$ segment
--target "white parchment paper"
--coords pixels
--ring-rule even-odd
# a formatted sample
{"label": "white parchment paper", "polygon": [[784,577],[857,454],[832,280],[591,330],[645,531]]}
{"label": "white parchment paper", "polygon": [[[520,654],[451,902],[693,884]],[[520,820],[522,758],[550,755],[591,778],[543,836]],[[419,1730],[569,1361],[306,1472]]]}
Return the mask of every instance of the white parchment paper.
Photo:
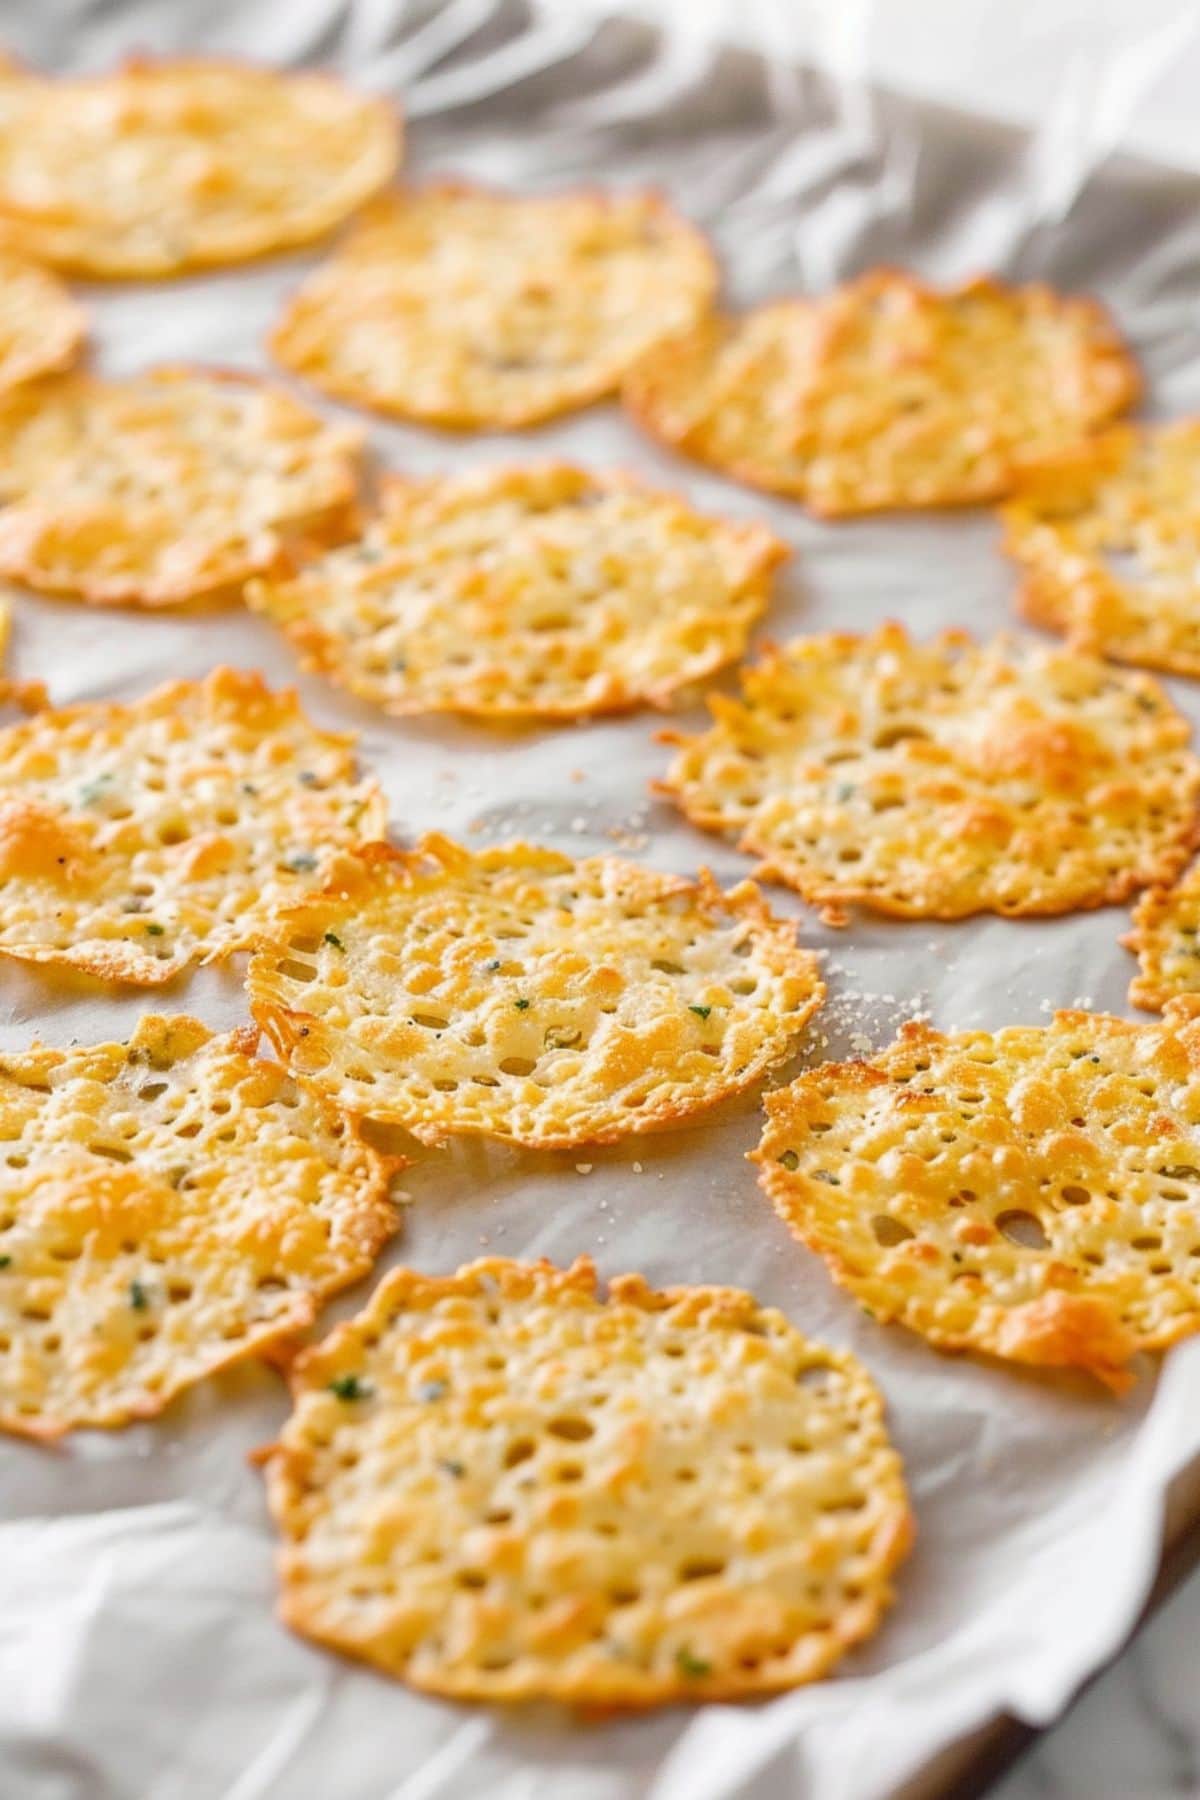
{"label": "white parchment paper", "polygon": [[[858,1800],[885,1793],[954,1737],[1005,1709],[1045,1723],[1130,1627],[1155,1567],[1165,1482],[1200,1449],[1200,1346],[1184,1346],[1119,1404],[1084,1383],[938,1356],[912,1336],[867,1321],[774,1219],[742,1158],[758,1134],[753,1096],[698,1127],[609,1149],[537,1157],[475,1142],[419,1156],[405,1229],[389,1256],[441,1271],[486,1249],[564,1259],[588,1250],[606,1275],[636,1267],[656,1282],[737,1281],[784,1308],[807,1331],[856,1350],[880,1381],[910,1476],[921,1536],[885,1630],[833,1680],[767,1705],[674,1712],[586,1727],[549,1712],[509,1716],[428,1702],[287,1636],[273,1621],[272,1539],[248,1449],[273,1435],[286,1411],[281,1383],[258,1367],[206,1384],[153,1426],[79,1437],[57,1451],[0,1443],[0,1794],[31,1800],[457,1800],[461,1796],[682,1800]],[[237,50],[283,61],[328,59],[376,88],[408,95],[411,167],[543,186],[656,179],[716,236],[736,299],[828,283],[880,260],[904,261],[936,279],[992,268],[1102,293],[1142,354],[1156,411],[1200,406],[1200,180],[1108,158],[1112,135],[1087,108],[1052,109],[1035,136],[871,92],[855,82],[852,36],[832,78],[581,8],[454,0],[443,7],[253,0],[236,8],[82,4],[4,9],[4,32],[19,51],[67,66],[92,66],[136,45]],[[321,723],[354,729],[387,790],[399,839],[435,826],[478,842],[524,834],[582,854],[625,846],[661,868],[744,874],[744,858],[685,826],[646,790],[666,762],[650,717],[509,736],[451,723],[389,722],[306,678],[304,700]],[[767,627],[774,636],[903,618],[916,633],[961,623],[985,633],[1009,624],[1013,580],[987,513],[823,526],[670,458],[605,406],[520,439],[371,427],[380,458],[421,472],[550,452],[632,467],[734,516],[764,516],[796,546]],[[832,997],[812,1053],[858,1050],[918,1009],[946,1028],[1041,1020],[1054,1003],[1123,1010],[1131,960],[1116,944],[1126,915],[1111,910],[1045,924],[985,921],[950,927],[865,921],[838,935],[802,918],[802,939],[828,951]],[[123,695],[227,661],[293,680],[293,661],[264,623],[233,611],[190,620],[101,612],[20,597],[14,669],[48,679],[57,700]],[[99,362],[116,373],[179,357],[260,369],[263,335],[311,259],[296,257],[201,280],[90,291]],[[138,998],[0,967],[0,1042],[93,1040],[123,1033],[143,1009],[189,1007],[219,1026],[242,1018],[241,966]],[[1138,65],[1093,71],[1111,106],[1140,90]],[[1200,689],[1175,683],[1177,700],[1200,721]]]}

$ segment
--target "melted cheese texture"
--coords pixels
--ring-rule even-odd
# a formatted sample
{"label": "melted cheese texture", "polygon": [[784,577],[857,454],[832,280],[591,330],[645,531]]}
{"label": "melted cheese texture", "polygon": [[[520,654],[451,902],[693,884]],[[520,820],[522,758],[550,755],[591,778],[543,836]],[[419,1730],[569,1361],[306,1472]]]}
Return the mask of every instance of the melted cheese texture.
{"label": "melted cheese texture", "polygon": [[200,682],[173,682],[132,703],[94,703],[41,712],[0,732],[0,955],[71,966],[108,979],[148,986],[165,982],[193,962],[219,960],[249,946],[276,910],[320,882],[334,855],[380,836],[386,824],[385,801],[374,782],[356,780],[351,738],[314,729],[302,713],[294,693],[269,691],[259,676],[220,668]]}
{"label": "melted cheese texture", "polygon": [[251,575],[273,568],[293,539],[332,541],[349,533],[356,513],[361,434],[325,422],[281,389],[249,377],[182,368],[162,368],[118,382],[75,373],[24,386],[0,402],[0,574],[35,588],[96,603],[166,607],[233,597]]}
{"label": "melted cheese texture", "polygon": [[107,75],[46,78],[9,62],[0,69],[0,243],[66,271],[101,278],[152,278],[217,264],[235,263],[319,238],[338,225],[391,178],[400,159],[400,119],[385,102],[352,93],[331,77],[310,73],[282,73],[214,59],[153,60],[139,56]]}
{"label": "melted cheese texture", "polygon": [[761,856],[760,873],[786,882],[841,923],[848,904],[906,917],[956,918],[978,912],[1052,914],[1117,902],[1138,888],[1172,879],[1184,862],[1194,833],[1200,765],[1187,748],[1189,726],[1152,679],[1115,670],[1092,656],[999,639],[982,645],[955,631],[919,646],[894,624],[865,637],[836,633],[793,641],[744,671],[741,698],[713,697],[714,725],[699,735],[666,734],[679,748],[662,788],[699,826],[738,834],[740,846]]}
{"label": "melted cheese texture", "polygon": [[1177,1001],[1160,1025],[1135,1025],[1105,1015],[1061,1011],[1047,1027],[945,1035],[909,1024],[894,1045],[869,1060],[816,1068],[767,1098],[767,1125],[756,1156],[762,1185],[794,1234],[825,1259],[835,1280],[882,1320],[897,1320],[941,1347],[985,1352],[1034,1365],[1083,1367],[1117,1390],[1130,1380],[1125,1366],[1138,1351],[1162,1349],[1200,1328],[1200,1002]]}
{"label": "melted cheese texture", "polygon": [[516,196],[458,183],[440,183],[386,197],[372,205],[335,255],[299,289],[274,334],[273,349],[280,362],[340,399],[427,423],[458,428],[521,427],[612,394],[632,364],[657,340],[691,326],[708,306],[716,287],[716,267],[704,238],[652,193],[577,192],[537,197]]}
{"label": "melted cheese texture", "polygon": [[1200,667],[1200,421],[1184,420],[1161,426],[1113,429],[1056,467],[1030,473],[1004,512],[1005,545],[1025,573],[1018,603],[1031,622],[1065,634],[1074,645],[1126,662],[1196,677]]}
{"label": "melted cheese texture", "polygon": [[397,1222],[387,1185],[396,1165],[374,1153],[335,1111],[297,1087],[277,1064],[256,1058],[254,1030],[216,1037],[194,1019],[146,1016],[129,1042],[60,1050],[36,1045],[26,1053],[0,1057],[0,1429],[47,1438],[72,1427],[118,1425],[159,1412],[173,1395],[220,1367],[253,1354],[312,1320],[318,1298],[364,1275]]}
{"label": "melted cheese texture", "polygon": [[599,1294],[590,1262],[562,1270],[490,1258],[439,1279],[395,1269],[362,1314],[301,1357],[293,1371],[294,1411],[268,1464],[269,1503],[281,1534],[282,1618],[295,1629],[435,1694],[506,1701],[539,1698],[622,1707],[754,1695],[813,1681],[877,1627],[912,1532],[899,1458],[887,1439],[878,1393],[852,1357],[809,1342],[782,1316],[735,1288],[679,1288],[656,1293],[638,1276],[623,1276]]}
{"label": "melted cheese texture", "polygon": [[695,883],[603,857],[580,861],[523,843],[474,852],[432,836],[406,855],[379,844],[336,867],[330,889],[285,914],[251,960],[248,984],[253,1013],[291,1068],[354,1112],[400,1124],[429,1143],[456,1133],[481,1133],[540,1147],[606,1141],[671,1125],[752,1084],[784,1058],[824,994],[813,955],[797,948],[793,924],[772,916],[750,883],[723,894],[707,875]]}
{"label": "melted cheese texture", "polygon": [[690,332],[656,346],[631,372],[623,389],[627,406],[652,434],[750,484],[797,496],[825,516],[983,502],[1007,493],[1020,470],[1049,460],[1134,403],[1140,390],[1136,368],[1113,326],[1094,301],[1063,298],[1045,287],[1008,288],[988,280],[937,293],[897,270],[874,271],[820,299],[772,302],[737,319],[705,318]]}
{"label": "melted cheese texture", "polygon": [[55,276],[23,259],[0,251],[0,393],[36,378],[69,368],[79,357],[87,332],[86,315]]}
{"label": "melted cheese texture", "polygon": [[449,711],[496,718],[573,717],[649,704],[666,706],[678,690],[742,653],[751,624],[766,606],[770,571],[788,551],[766,528],[704,517],[673,497],[561,463],[388,485],[382,512],[355,545],[333,551],[289,579],[256,583],[249,603],[282,627],[304,663],[392,714]]}

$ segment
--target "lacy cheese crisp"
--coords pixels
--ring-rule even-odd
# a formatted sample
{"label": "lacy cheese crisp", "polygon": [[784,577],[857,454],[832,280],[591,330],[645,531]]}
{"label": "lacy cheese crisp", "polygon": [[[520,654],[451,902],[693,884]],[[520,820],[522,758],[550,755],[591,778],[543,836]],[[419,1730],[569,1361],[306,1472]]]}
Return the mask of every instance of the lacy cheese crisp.
{"label": "lacy cheese crisp", "polygon": [[356,778],[350,738],[315,729],[302,714],[294,692],[271,692],[259,676],[220,668],[200,682],[171,682],[135,702],[85,704],[41,712],[0,732],[0,955],[71,966],[108,979],[150,985],[165,982],[193,962],[219,960],[249,944],[276,910],[319,882],[335,854],[381,836],[387,818],[379,787]]}
{"label": "lacy cheese crisp", "polygon": [[1133,930],[1121,941],[1139,957],[1140,970],[1129,987],[1129,1003],[1151,1010],[1161,1010],[1172,997],[1200,993],[1200,863],[1192,862],[1174,885],[1152,888],[1141,898],[1133,913]]}
{"label": "lacy cheese crisp", "polygon": [[0,1055],[0,1429],[50,1438],[74,1426],[114,1426],[156,1414],[176,1393],[227,1363],[247,1357],[311,1322],[319,1297],[363,1276],[397,1223],[387,1187],[395,1165],[372,1151],[337,1113],[293,1083],[278,1064],[254,1057],[254,1030],[216,1037],[193,1018],[143,1017],[130,1041],[63,1050],[36,1045],[26,1053]]}
{"label": "lacy cheese crisp", "polygon": [[716,288],[716,267],[704,238],[653,193],[584,191],[533,197],[507,194],[459,183],[437,183],[376,201],[334,256],[311,276],[291,302],[272,340],[281,363],[339,398],[424,423],[460,428],[521,427],[612,394],[635,360],[660,338],[688,327],[704,312]]}
{"label": "lacy cheese crisp", "polygon": [[72,373],[0,397],[0,575],[36,588],[97,603],[166,607],[235,596],[248,577],[274,566],[287,543],[301,536],[330,540],[347,535],[356,513],[361,434],[323,421],[280,388],[247,377],[197,369],[165,368],[118,382]]}
{"label": "lacy cheese crisp", "polygon": [[734,1288],[653,1289],[632,1274],[599,1291],[587,1260],[567,1270],[489,1258],[441,1279],[395,1269],[362,1312],[294,1365],[294,1410],[268,1460],[268,1501],[281,1534],[282,1617],[291,1627],[430,1692],[462,1699],[555,1701],[629,1707],[766,1693],[816,1679],[877,1627],[913,1533],[899,1458],[887,1439],[879,1395],[854,1358],[809,1342],[780,1314]]}
{"label": "lacy cheese crisp", "polygon": [[675,498],[618,477],[599,476],[562,463],[387,485],[382,512],[355,545],[332,551],[293,577],[254,584],[247,598],[284,630],[305,664],[394,715],[444,710],[497,718],[573,717],[649,704],[668,705],[673,693],[742,653],[751,624],[766,606],[771,569],[788,551],[765,527],[706,518]]}
{"label": "lacy cheese crisp", "polygon": [[752,1084],[783,1059],[825,992],[812,955],[797,948],[793,925],[772,916],[750,883],[723,894],[706,874],[696,883],[602,856],[581,861],[524,843],[473,852],[433,835],[407,855],[378,844],[336,868],[331,888],[283,915],[250,961],[249,992],[254,1015],[293,1070],[355,1112],[400,1124],[428,1143],[456,1133],[481,1133],[540,1147],[606,1141],[671,1125]]}
{"label": "lacy cheese crisp", "polygon": [[912,1023],[891,1047],[866,1061],[824,1065],[767,1097],[767,1126],[756,1155],[762,1184],[793,1233],[825,1259],[835,1280],[882,1320],[897,1320],[946,1349],[972,1349],[1030,1364],[1081,1367],[1118,1389],[1129,1379],[1125,1366],[1138,1351],[1162,1349],[1200,1328],[1200,1003],[1184,1000],[1169,1005],[1162,1025],[1139,1025],[1082,1011],[1059,1012],[1050,1026],[946,1035]]}
{"label": "lacy cheese crisp", "polygon": [[1200,421],[1184,420],[1161,426],[1115,428],[1057,466],[1031,472],[1004,513],[1006,547],[1025,572],[1018,605],[1032,622],[1066,634],[1074,644],[1120,661],[1192,676],[1200,675]]}
{"label": "lacy cheese crisp", "polygon": [[79,357],[87,331],[85,314],[55,276],[29,262],[0,250],[0,394],[27,381],[69,368]]}
{"label": "lacy cheese crisp", "polygon": [[977,503],[1006,494],[1019,471],[1051,459],[1134,403],[1140,390],[1136,368],[1110,321],[1093,301],[1064,298],[1041,286],[1010,288],[986,279],[938,293],[897,270],[876,270],[820,299],[773,301],[738,319],[705,317],[694,328],[656,346],[629,374],[623,391],[628,408],[650,431],[683,451],[746,482],[803,499],[819,514],[837,516],[881,509]]}
{"label": "lacy cheese crisp", "polygon": [[51,79],[7,61],[0,69],[0,244],[73,273],[104,278],[158,278],[194,268],[238,262],[319,238],[340,223],[392,178],[400,156],[400,123],[390,104],[349,91],[333,78],[310,72],[285,73],[214,59],[155,60],[137,56],[109,74]]}
{"label": "lacy cheese crisp", "polygon": [[793,641],[744,671],[741,698],[712,697],[713,726],[699,735],[663,734],[680,747],[662,788],[697,825],[738,835],[741,847],[763,858],[759,873],[786,882],[841,923],[840,909],[853,903],[898,916],[954,918],[980,912],[1051,914],[1118,902],[1140,887],[1173,879],[1195,834],[1200,765],[1187,748],[1190,727],[1151,678],[1118,671],[1089,655],[999,639],[982,645],[955,631],[918,645],[897,625],[861,637],[836,633]]}

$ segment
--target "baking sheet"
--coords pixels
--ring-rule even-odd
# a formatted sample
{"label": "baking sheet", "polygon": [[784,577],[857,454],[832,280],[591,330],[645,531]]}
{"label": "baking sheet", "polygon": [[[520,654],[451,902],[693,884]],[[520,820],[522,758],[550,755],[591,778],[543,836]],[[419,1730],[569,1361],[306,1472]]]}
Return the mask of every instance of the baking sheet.
{"label": "baking sheet", "polygon": [[[1182,1347],[1119,1404],[1082,1383],[937,1356],[914,1337],[867,1320],[769,1212],[742,1157],[758,1136],[753,1097],[693,1128],[612,1148],[537,1157],[478,1142],[418,1155],[404,1233],[388,1256],[437,1272],[485,1250],[566,1259],[588,1250],[606,1275],[637,1267],[655,1282],[736,1281],[782,1307],[807,1331],[857,1351],[882,1385],[910,1477],[921,1536],[885,1630],[831,1681],[765,1705],[674,1711],[586,1727],[547,1711],[508,1716],[425,1701],[287,1636],[273,1621],[272,1547],[259,1480],[243,1453],[275,1432],[286,1410],[280,1383],[257,1367],[206,1384],[152,1426],[81,1436],[55,1451],[0,1443],[0,1792],[40,1800],[150,1795],[157,1800],[422,1800],[567,1794],[585,1800],[865,1799],[897,1786],[945,1743],[1004,1709],[1043,1724],[1126,1633],[1153,1576],[1167,1478],[1200,1450],[1200,1343]],[[716,236],[736,299],[830,282],[885,258],[946,279],[987,267],[1102,293],[1143,357],[1156,410],[1200,405],[1200,181],[1096,157],[1105,135],[1052,118],[1038,139],[785,66],[576,8],[455,0],[442,8],[268,0],[229,9],[84,4],[3,13],[4,36],[34,58],[87,67],[138,44],[332,60],[376,88],[408,92],[411,167],[529,185],[655,179]],[[435,826],[479,843],[524,834],[578,853],[622,848],[661,868],[743,875],[745,859],[681,823],[646,787],[666,762],[650,717],[508,736],[454,723],[388,722],[307,677],[298,684],[317,721],[361,731],[363,757],[383,779],[399,839]],[[1013,581],[988,514],[822,525],[676,461],[604,406],[525,437],[454,437],[372,426],[379,457],[414,473],[549,452],[635,468],[733,516],[764,516],[797,547],[767,625],[773,636],[903,618],[916,633],[960,623],[985,633],[1009,624]],[[783,890],[772,897],[827,954],[831,996],[814,1047],[833,1056],[882,1042],[915,1010],[947,1028],[1041,1020],[1054,1003],[1126,1010],[1122,910],[1042,924],[984,920],[955,927],[863,921],[844,934],[825,931]],[[13,648],[16,673],[47,678],[58,701],[128,695],[227,660],[290,681],[295,666],[264,622],[234,612],[190,620],[102,613],[21,596]],[[264,333],[312,258],[297,257],[200,280],[90,292],[100,363],[116,373],[179,356],[260,369]],[[217,1026],[242,1018],[241,965],[138,998],[0,968],[0,1042],[93,1040],[125,1031],[142,1010],[190,1008]],[[1175,683],[1175,698],[1200,722],[1200,689]]]}

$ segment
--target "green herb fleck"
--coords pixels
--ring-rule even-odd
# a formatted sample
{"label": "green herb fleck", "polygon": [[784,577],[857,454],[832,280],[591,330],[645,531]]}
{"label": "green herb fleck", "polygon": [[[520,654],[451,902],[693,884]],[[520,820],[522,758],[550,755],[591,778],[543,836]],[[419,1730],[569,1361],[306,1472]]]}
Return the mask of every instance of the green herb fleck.
{"label": "green herb fleck", "polygon": [[461,1462],[451,1459],[439,1459],[438,1466],[446,1473],[456,1479],[462,1478],[466,1473],[465,1467]]}
{"label": "green herb fleck", "polygon": [[843,783],[838,785],[835,791],[835,800],[839,803],[844,803],[853,798],[857,790],[855,784],[849,783]]}
{"label": "green herb fleck", "polygon": [[323,941],[340,951],[344,951],[345,947],[344,943],[341,938],[331,931],[325,931]]}
{"label": "green herb fleck", "polygon": [[712,1009],[709,1005],[694,1005],[689,1005],[688,1010],[695,1014],[703,1020],[707,1020],[711,1013]]}
{"label": "green herb fleck", "polygon": [[157,937],[164,935],[165,931],[164,925],[151,921],[147,922],[144,929],[147,935]]}
{"label": "green herb fleck", "polygon": [[799,1163],[798,1155],[793,1149],[788,1149],[777,1158],[778,1163],[790,1172],[797,1170]]}
{"label": "green herb fleck", "polygon": [[675,1660],[680,1673],[689,1678],[700,1679],[712,1673],[711,1663],[694,1655],[687,1646],[683,1646],[677,1651]]}
{"label": "green herb fleck", "polygon": [[4,1269],[11,1266],[12,1259],[10,1255],[0,1255],[0,1269]]}
{"label": "green herb fleck", "polygon": [[447,1390],[447,1385],[443,1380],[434,1379],[419,1384],[416,1390],[416,1398],[423,1403],[432,1403],[443,1397]]}
{"label": "green herb fleck", "polygon": [[492,958],[484,965],[487,972],[495,972],[499,970],[501,966],[501,960],[498,958]]}
{"label": "green herb fleck", "polygon": [[515,1009],[522,1012],[529,1009],[531,1003],[528,998],[521,997],[514,1001]]}
{"label": "green herb fleck", "polygon": [[134,1311],[142,1311],[147,1309],[149,1305],[149,1295],[147,1290],[141,1282],[135,1279],[129,1285],[129,1304]]}
{"label": "green herb fleck", "polygon": [[834,1175],[831,1171],[823,1169],[818,1169],[813,1172],[813,1178],[829,1185],[840,1185],[839,1178]]}
{"label": "green herb fleck", "polygon": [[329,1389],[340,1401],[352,1402],[367,1398],[371,1392],[370,1387],[356,1374],[350,1374],[333,1378],[328,1385]]}
{"label": "green herb fleck", "polygon": [[80,803],[86,806],[93,805],[103,797],[105,789],[111,784],[113,777],[110,773],[103,773],[84,783],[79,791]]}
{"label": "green herb fleck", "polygon": [[319,778],[313,771],[305,769],[299,772],[298,779],[301,784],[307,787],[314,787],[318,785]]}
{"label": "green herb fleck", "polygon": [[317,857],[312,852],[304,851],[291,853],[285,860],[285,867],[294,872],[311,872],[316,870],[318,866]]}

